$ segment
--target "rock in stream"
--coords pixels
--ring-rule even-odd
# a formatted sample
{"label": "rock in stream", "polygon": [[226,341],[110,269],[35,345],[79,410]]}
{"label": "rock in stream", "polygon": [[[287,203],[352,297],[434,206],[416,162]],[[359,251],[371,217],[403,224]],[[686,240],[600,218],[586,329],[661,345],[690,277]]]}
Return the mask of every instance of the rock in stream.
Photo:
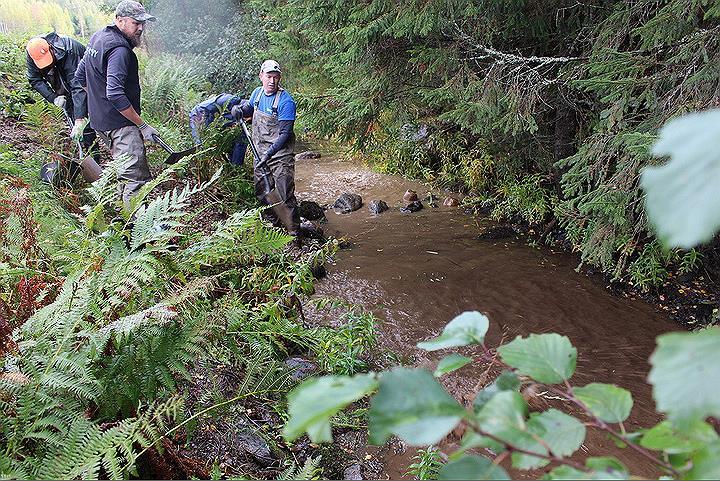
{"label": "rock in stream", "polygon": [[304,200],[299,203],[298,208],[298,212],[300,216],[308,220],[318,220],[325,219],[325,214],[324,210],[318,203],[311,201],[306,201]]}
{"label": "rock in stream", "polygon": [[404,193],[403,200],[407,202],[413,202],[418,200],[418,197],[417,192],[409,189]]}
{"label": "rock in stream", "polygon": [[358,210],[362,205],[362,198],[360,195],[346,192],[346,193],[341,194],[334,204],[333,207],[337,213],[346,214]]}
{"label": "rock in stream", "polygon": [[295,155],[295,160],[297,161],[301,161],[310,159],[314,159],[321,158],[321,154],[319,152],[315,151],[304,151],[306,152],[302,152]]}
{"label": "rock in stream", "polygon": [[419,201],[414,201],[409,204],[405,207],[404,207],[399,210],[403,213],[409,213],[416,212],[422,209],[423,209],[423,204]]}
{"label": "rock in stream", "polygon": [[387,203],[381,200],[372,200],[368,205],[368,210],[373,214],[379,214],[390,209]]}

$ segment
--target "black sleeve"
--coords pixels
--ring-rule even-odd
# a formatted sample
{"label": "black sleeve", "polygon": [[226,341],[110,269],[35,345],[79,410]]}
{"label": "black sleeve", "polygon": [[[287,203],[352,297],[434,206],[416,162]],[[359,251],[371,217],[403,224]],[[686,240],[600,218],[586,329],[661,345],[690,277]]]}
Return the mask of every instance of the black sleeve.
{"label": "black sleeve", "polygon": [[76,68],[78,68],[80,63],[84,64],[81,59],[84,58],[85,48],[82,44],[74,40],[71,40],[72,46],[72,51],[67,55],[73,55],[75,61],[66,61],[63,67],[63,75],[71,92],[74,110],[74,119],[82,118],[86,118],[88,114],[87,101],[87,97],[86,92],[80,82],[81,79],[76,79]]}
{"label": "black sleeve", "polygon": [[57,96],[55,92],[44,78],[42,77],[40,69],[38,69],[31,57],[26,54],[27,74],[28,80],[31,86],[45,98],[48,102],[52,103]]}
{"label": "black sleeve", "polygon": [[294,120],[280,120],[278,122],[280,130],[279,135],[277,139],[271,146],[267,151],[265,155],[269,157],[273,155],[278,151],[284,147],[290,138],[293,131],[294,124]]}

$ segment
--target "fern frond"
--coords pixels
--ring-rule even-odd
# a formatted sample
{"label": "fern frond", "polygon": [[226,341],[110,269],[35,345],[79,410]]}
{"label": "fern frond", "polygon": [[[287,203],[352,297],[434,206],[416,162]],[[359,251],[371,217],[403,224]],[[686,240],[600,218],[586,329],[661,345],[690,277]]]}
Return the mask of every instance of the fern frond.
{"label": "fern frond", "polygon": [[[163,183],[173,179],[176,173],[184,170],[197,154],[193,154],[182,159],[177,163],[167,167],[154,178],[145,184],[132,199],[130,205],[128,215],[130,217],[138,215],[138,210],[142,208],[149,194],[157,187]],[[173,190],[189,190],[188,195],[193,195],[206,189],[218,180],[222,172],[222,166],[214,172],[210,179],[206,182],[198,184],[193,187],[188,185],[183,189],[177,187]]]}
{"label": "fern frond", "polygon": [[279,474],[277,478],[279,480],[314,480],[321,479],[322,472],[322,468],[320,467],[320,463],[322,456],[315,457],[317,458],[308,457],[302,467],[302,468],[293,460],[290,466]]}
{"label": "fern frond", "polygon": [[94,205],[85,207],[87,214],[85,222],[87,230],[91,231],[97,227],[102,227],[106,224],[104,214],[107,206],[118,206],[120,203],[118,199],[118,172],[121,168],[128,158],[127,154],[123,154],[109,161],[104,167],[100,178],[90,185],[86,190],[90,197],[94,201]]}
{"label": "fern frond", "polygon": [[260,215],[262,208],[237,212],[221,223],[212,234],[186,250],[185,254],[192,262],[211,265],[221,262],[228,264],[240,261],[248,257],[272,253],[280,249],[291,241],[293,237],[283,234],[280,230],[266,227],[262,222]]}
{"label": "fern frond", "polygon": [[[171,238],[180,234],[174,228],[182,227],[183,223],[178,220],[187,215],[185,210],[190,204],[190,197],[206,189],[218,179],[222,169],[218,169],[209,181],[192,186],[188,185],[183,188],[176,188],[155,199],[147,205],[140,203],[133,213],[135,218],[131,238],[131,250],[137,249],[148,244],[156,244],[150,248],[154,251],[162,251]],[[132,199],[134,204],[140,196],[139,195]]]}
{"label": "fern frond", "polygon": [[129,252],[124,243],[118,240],[113,244],[100,272],[93,279],[93,301],[103,313],[109,310],[126,311],[128,300],[138,293],[146,289],[162,275],[162,264],[160,260],[149,252],[142,250]]}

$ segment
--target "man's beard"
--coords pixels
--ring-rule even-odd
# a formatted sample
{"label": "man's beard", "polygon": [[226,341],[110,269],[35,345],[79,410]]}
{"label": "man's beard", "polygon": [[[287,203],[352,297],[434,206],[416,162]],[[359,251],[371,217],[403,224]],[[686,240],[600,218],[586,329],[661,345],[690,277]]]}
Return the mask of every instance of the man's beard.
{"label": "man's beard", "polygon": [[141,35],[137,35],[139,36],[133,36],[129,38],[129,40],[133,46],[133,47],[137,47],[140,46],[141,42]]}

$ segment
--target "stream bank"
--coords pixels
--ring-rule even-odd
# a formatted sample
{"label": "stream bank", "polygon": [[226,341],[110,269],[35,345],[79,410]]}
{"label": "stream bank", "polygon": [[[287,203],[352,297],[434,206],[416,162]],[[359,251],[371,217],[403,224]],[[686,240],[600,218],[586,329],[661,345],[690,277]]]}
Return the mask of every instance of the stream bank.
{"label": "stream bank", "polygon": [[[572,255],[546,248],[530,248],[522,238],[481,239],[481,234],[497,225],[486,219],[468,216],[457,207],[427,207],[415,213],[402,213],[403,195],[409,188],[417,192],[421,200],[430,189],[421,183],[377,173],[333,154],[296,162],[297,198],[331,205],[342,192],[361,194],[365,205],[374,200],[385,200],[391,210],[375,216],[365,206],[347,215],[326,211],[328,221],[323,227],[327,235],[345,239],[350,248],[339,252],[333,265],[327,267],[328,276],[316,284],[317,295],[338,297],[373,311],[380,320],[379,330],[382,347],[395,354],[402,363],[432,369],[446,352],[428,352],[415,348],[417,342],[438,335],[447,322],[465,310],[477,310],[486,314],[491,322],[487,345],[495,346],[520,334],[555,332],[568,336],[578,351],[577,369],[573,381],[576,386],[596,382],[614,383],[633,392],[634,408],[626,426],[629,431],[654,425],[661,419],[655,411],[650,388],[646,381],[649,366],[647,361],[655,346],[655,336],[681,328],[643,300],[615,296],[600,276],[586,276],[574,271],[578,261]],[[599,433],[589,431],[584,447],[575,457],[615,455],[636,475],[653,478],[659,474],[650,462],[628,450],[621,450]],[[396,446],[367,450],[365,456],[378,457],[385,475],[394,479],[403,477],[414,451]],[[442,378],[444,386],[459,400],[472,400],[477,388],[479,372],[467,367]],[[542,472],[513,472],[513,476],[540,476]],[[446,447],[451,448],[458,439],[448,439]],[[545,404],[555,402],[550,398],[541,400]],[[440,199],[446,193],[434,191]]]}

